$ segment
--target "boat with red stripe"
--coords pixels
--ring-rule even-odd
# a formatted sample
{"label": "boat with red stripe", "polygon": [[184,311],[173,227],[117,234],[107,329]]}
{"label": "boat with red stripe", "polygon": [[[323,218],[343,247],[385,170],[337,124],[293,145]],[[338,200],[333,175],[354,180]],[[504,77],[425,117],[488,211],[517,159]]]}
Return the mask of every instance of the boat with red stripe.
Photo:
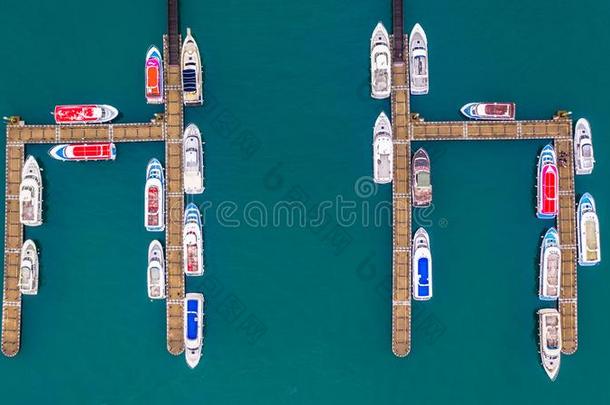
{"label": "boat with red stripe", "polygon": [[559,180],[556,155],[553,146],[550,144],[544,147],[539,157],[538,167],[537,206],[537,214],[538,218],[549,219],[555,218],[558,212],[558,184]]}
{"label": "boat with red stripe", "polygon": [[114,143],[93,143],[91,144],[61,144],[55,146],[49,150],[49,155],[57,160],[66,161],[85,161],[108,160],[114,160],[116,157],[116,148]]}
{"label": "boat with red stripe", "polygon": [[118,110],[112,106],[103,104],[97,105],[92,104],[90,105],[57,105],[54,110],[53,114],[57,124],[77,124],[102,123],[111,121],[118,116]]}

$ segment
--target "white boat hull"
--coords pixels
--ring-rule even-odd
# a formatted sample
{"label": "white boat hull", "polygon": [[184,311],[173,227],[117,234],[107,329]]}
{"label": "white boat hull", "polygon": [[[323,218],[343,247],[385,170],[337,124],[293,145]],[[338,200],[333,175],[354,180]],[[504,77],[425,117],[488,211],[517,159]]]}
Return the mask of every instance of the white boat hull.
{"label": "white boat hull", "polygon": [[155,240],[150,243],[148,253],[147,283],[148,295],[149,299],[163,299],[166,297],[165,268],[165,263],[162,244],[159,241]]}
{"label": "white boat hull", "polygon": [[580,266],[593,266],[601,263],[601,254],[600,235],[599,220],[596,211],[595,201],[589,193],[585,193],[581,198],[578,205],[577,220],[578,250],[579,250],[578,261]]}
{"label": "white boat hull", "polygon": [[392,131],[391,122],[383,111],[378,117],[375,123],[373,134],[373,166],[374,182],[380,184],[390,183],[393,178],[393,152]]}
{"label": "white boat hull", "polygon": [[144,224],[147,231],[156,232],[161,232],[165,230],[165,185],[163,168],[157,159],[151,159],[148,164],[144,194]]}
{"label": "white boat hull", "polygon": [[23,245],[21,250],[20,265],[19,288],[21,293],[27,295],[36,295],[38,291],[39,277],[39,262],[37,250],[35,243],[31,240],[26,240]]}
{"label": "white boat hull", "polygon": [[431,299],[433,295],[433,285],[432,260],[430,246],[429,236],[424,228],[419,228],[416,232],[413,239],[412,268],[412,291],[413,299],[419,301],[426,301]]}
{"label": "white boat hull", "polygon": [[576,122],[574,137],[574,153],[575,161],[574,159],[575,173],[578,175],[586,175],[591,174],[594,168],[595,161],[592,140],[592,135],[589,122],[585,119],[581,118]]}
{"label": "white boat hull", "polygon": [[182,45],[181,58],[183,101],[185,105],[192,106],[201,105],[203,101],[203,89],[202,64],[199,49],[196,42],[192,36],[190,28],[187,28],[187,34]]}
{"label": "white boat hull", "polygon": [[184,190],[186,194],[201,194],[204,190],[204,177],[203,154],[203,144],[200,131],[196,125],[191,124],[184,130],[183,145],[183,172]]}
{"label": "white boat hull", "polygon": [[379,22],[372,33],[370,47],[371,86],[371,97],[377,99],[385,99],[389,97],[391,93],[391,67],[392,63],[389,36],[387,31],[381,22]]}
{"label": "white boat hull", "polygon": [[202,294],[198,293],[187,293],[184,299],[184,329],[185,357],[187,363],[190,368],[195,368],[199,363],[201,355],[203,343],[203,333],[204,313],[203,309],[204,303],[204,298]]}
{"label": "white boat hull", "polygon": [[541,246],[541,252],[539,288],[539,298],[542,300],[557,300],[559,297],[561,282],[561,252],[558,233],[555,228],[551,228],[544,236]]}
{"label": "white boat hull", "polygon": [[561,316],[556,309],[545,308],[538,311],[539,319],[539,347],[542,365],[549,378],[554,381],[558,374],[560,366],[562,342],[561,331]]}
{"label": "white boat hull", "polygon": [[428,47],[428,42],[425,32],[420,24],[415,24],[409,37],[409,49],[410,83],[410,91],[412,95],[426,95],[429,91]]}
{"label": "white boat hull", "polygon": [[29,156],[26,161],[22,169],[20,189],[19,199],[20,221],[23,225],[30,226],[38,226],[42,224],[42,192],[43,188],[40,168],[36,160],[33,156]]}

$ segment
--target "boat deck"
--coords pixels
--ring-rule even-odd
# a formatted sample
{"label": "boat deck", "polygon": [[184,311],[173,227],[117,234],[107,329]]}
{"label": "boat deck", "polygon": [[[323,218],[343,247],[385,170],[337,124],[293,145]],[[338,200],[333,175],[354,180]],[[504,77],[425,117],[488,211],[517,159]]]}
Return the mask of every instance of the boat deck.
{"label": "boat deck", "polygon": [[[572,122],[570,117],[557,116],[549,120],[507,121],[498,122],[480,121],[456,121],[426,122],[416,114],[411,115],[408,65],[409,53],[407,35],[401,37],[403,18],[402,0],[393,0],[394,33],[391,38],[393,60],[391,105],[394,140],[394,175],[392,192],[393,210],[392,317],[392,350],[395,355],[401,357],[407,356],[411,349],[411,277],[412,272],[411,251],[411,171],[411,141],[480,140],[508,140],[549,139],[554,142],[558,156],[565,154],[565,164],[559,168],[559,199],[560,209],[557,222],[562,252],[562,277],[559,307],[562,317],[563,354],[573,354],[577,348],[577,304],[575,190],[574,184]],[[395,49],[402,45],[403,49]]]}

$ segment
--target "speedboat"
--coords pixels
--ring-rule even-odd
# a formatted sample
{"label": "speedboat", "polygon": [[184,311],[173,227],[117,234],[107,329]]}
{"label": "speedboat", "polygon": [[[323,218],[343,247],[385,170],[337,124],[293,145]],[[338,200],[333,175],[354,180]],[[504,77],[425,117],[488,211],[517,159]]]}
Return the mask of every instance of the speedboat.
{"label": "speedboat", "polygon": [[558,231],[552,226],[545,234],[541,244],[540,263],[539,296],[540,300],[555,300],[559,298],[560,288],[561,266],[561,254]]}
{"label": "speedboat", "polygon": [[379,22],[372,33],[370,45],[371,71],[371,97],[378,99],[384,99],[389,97],[391,92],[391,56],[389,35],[383,24]]}
{"label": "speedboat", "polygon": [[589,122],[586,119],[582,118],[577,121],[575,128],[574,143],[575,174],[582,175],[591,174],[593,170],[595,161],[594,156],[592,142],[592,135]]}
{"label": "speedboat", "polygon": [[409,37],[409,54],[410,58],[409,62],[410,66],[410,80],[411,84],[410,89],[412,95],[423,95],[428,94],[429,90],[428,50],[428,46],[426,34],[420,24],[418,22],[413,28]]}
{"label": "speedboat", "polygon": [[391,182],[393,177],[393,154],[392,131],[390,121],[384,112],[381,112],[376,121],[374,126],[373,157],[374,166],[373,169],[375,183],[379,183],[382,184]]}
{"label": "speedboat", "polygon": [[145,68],[145,95],[148,104],[159,104],[163,103],[164,97],[164,87],[163,64],[162,56],[158,48],[153,45],[148,49],[146,57]]}
{"label": "speedboat", "polygon": [[165,288],[165,264],[162,244],[157,240],[153,240],[149,245],[148,254],[147,283],[148,295],[150,299],[162,299],[166,297]]}
{"label": "speedboat", "polygon": [[581,196],[578,206],[577,219],[577,229],[578,239],[579,257],[578,261],[581,266],[590,266],[598,264],[601,260],[600,230],[598,217],[596,211],[596,206],[594,200],[590,193],[586,193]]}
{"label": "speedboat", "polygon": [[189,203],[185,210],[184,216],[183,239],[183,262],[184,274],[192,276],[198,276],[202,275],[204,271],[203,258],[203,241],[201,215],[197,206],[193,203]]}
{"label": "speedboat", "polygon": [[204,190],[204,178],[203,155],[203,145],[200,132],[198,128],[195,124],[189,124],[185,130],[183,136],[183,154],[184,168],[183,172],[184,180],[184,189],[186,194],[201,194]]}
{"label": "speedboat", "polygon": [[412,159],[413,202],[413,206],[418,207],[428,207],[432,201],[432,189],[430,169],[430,158],[426,151],[422,147],[415,152],[415,153]]}
{"label": "speedboat", "polygon": [[477,103],[469,103],[463,106],[460,111],[465,116],[470,119],[479,120],[514,120],[516,108],[515,103]]}
{"label": "speedboat", "polygon": [[202,294],[198,293],[186,293],[184,300],[184,334],[185,354],[186,362],[190,368],[195,368],[198,364],[200,360],[203,342],[203,332],[204,314],[203,310],[204,302],[204,298]]}
{"label": "speedboat", "polygon": [[202,76],[202,64],[199,50],[196,42],[191,34],[191,29],[187,27],[187,34],[183,43],[181,56],[182,78],[183,101],[185,105],[199,105],[203,103]]}
{"label": "speedboat", "polygon": [[42,224],[42,181],[40,168],[36,160],[33,156],[29,156],[26,160],[22,170],[19,197],[20,221],[23,225],[30,226],[38,226]]}
{"label": "speedboat", "polygon": [[49,150],[49,154],[52,158],[63,161],[86,161],[109,160],[114,160],[116,157],[116,148],[114,143],[93,143],[91,144],[60,144],[55,146]]}
{"label": "speedboat", "polygon": [[556,156],[555,151],[552,145],[548,144],[543,148],[539,157],[537,181],[537,217],[544,219],[555,218],[558,212],[558,184],[559,180]]}
{"label": "speedboat", "polygon": [[99,105],[58,105],[55,107],[53,115],[57,124],[78,124],[101,123],[112,121],[114,119],[118,116],[118,110],[114,107],[109,105],[101,104]]}
{"label": "speedboat", "polygon": [[148,162],[146,173],[145,196],[145,228],[149,231],[162,231],[166,228],[164,219],[165,187],[163,168],[161,164],[157,159],[153,158]]}
{"label": "speedboat", "polygon": [[432,260],[431,256],[429,236],[424,228],[419,228],[416,232],[413,239],[412,277],[413,299],[422,301],[431,299],[433,294],[432,277]]}
{"label": "speedboat", "polygon": [[20,264],[19,287],[21,293],[28,295],[36,295],[38,291],[39,269],[39,262],[37,249],[35,244],[33,241],[28,239],[24,243],[21,250]]}
{"label": "speedboat", "polygon": [[558,310],[550,308],[547,308],[538,310],[539,322],[539,333],[540,347],[539,347],[543,368],[551,380],[554,381],[558,374],[560,366],[561,350],[562,346],[561,327],[561,318]]}

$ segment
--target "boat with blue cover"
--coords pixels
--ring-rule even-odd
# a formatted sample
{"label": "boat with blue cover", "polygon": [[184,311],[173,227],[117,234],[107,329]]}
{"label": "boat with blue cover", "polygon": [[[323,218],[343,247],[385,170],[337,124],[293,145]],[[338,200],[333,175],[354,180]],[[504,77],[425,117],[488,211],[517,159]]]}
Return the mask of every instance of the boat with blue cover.
{"label": "boat with blue cover", "polygon": [[159,232],[164,231],[165,227],[164,209],[165,197],[165,182],[164,178],[163,167],[157,159],[153,157],[147,165],[145,191],[145,228],[149,231],[154,231]]}
{"label": "boat with blue cover", "polygon": [[204,296],[200,293],[186,293],[184,301],[184,333],[185,355],[186,361],[190,368],[195,368],[198,364],[200,360],[203,342],[203,316]]}
{"label": "boat with blue cover", "polygon": [[579,253],[578,261],[581,266],[592,266],[600,263],[601,258],[600,232],[598,215],[597,215],[595,202],[591,194],[586,193],[581,196],[578,206],[577,219],[578,249]]}
{"label": "boat with blue cover", "polygon": [[203,258],[203,241],[201,216],[198,207],[193,203],[189,203],[185,210],[184,216],[183,239],[183,260],[184,274],[192,276],[198,276],[202,275],[204,271]]}
{"label": "boat with blue cover", "polygon": [[202,64],[199,49],[196,42],[191,33],[191,29],[187,27],[187,34],[183,43],[181,57],[182,81],[183,101],[185,105],[199,105],[203,103],[202,76]]}
{"label": "boat with blue cover", "polygon": [[543,238],[541,246],[540,261],[539,296],[540,300],[556,300],[559,298],[560,288],[561,266],[561,252],[558,231],[553,227],[548,229]]}
{"label": "boat with blue cover", "polygon": [[432,260],[431,256],[429,236],[427,232],[424,228],[419,228],[416,232],[413,239],[412,268],[412,292],[414,300],[429,300],[433,296],[432,271]]}

